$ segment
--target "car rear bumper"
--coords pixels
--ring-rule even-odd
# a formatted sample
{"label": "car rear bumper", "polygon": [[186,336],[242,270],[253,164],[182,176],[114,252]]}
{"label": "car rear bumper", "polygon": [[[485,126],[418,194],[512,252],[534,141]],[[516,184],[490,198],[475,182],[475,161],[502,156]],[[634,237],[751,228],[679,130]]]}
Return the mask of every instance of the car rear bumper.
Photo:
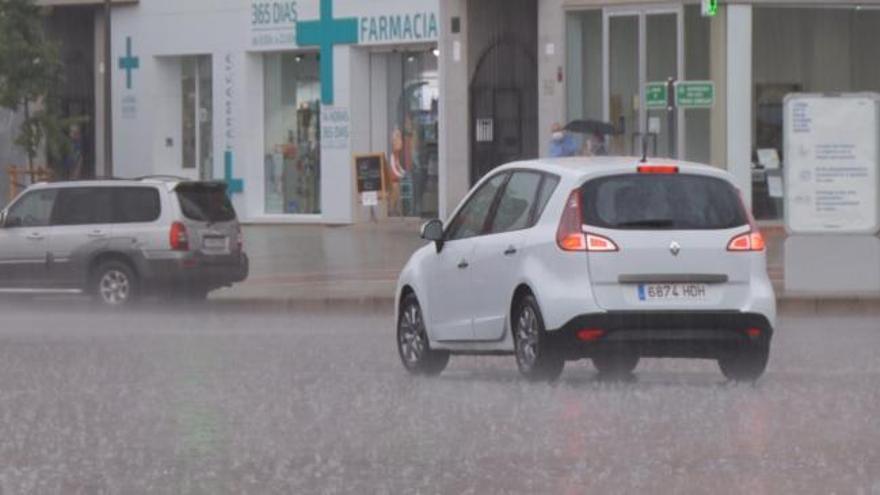
{"label": "car rear bumper", "polygon": [[249,273],[249,259],[245,253],[239,253],[223,256],[207,256],[187,253],[179,257],[168,259],[144,260],[142,265],[139,269],[143,280],[148,286],[156,288],[171,287],[200,287],[212,289],[230,285],[245,280]]}
{"label": "car rear bumper", "polygon": [[[547,332],[548,345],[567,359],[578,359],[599,354],[619,352],[634,352],[646,357],[667,357],[720,358],[747,347],[769,346],[773,333],[773,329],[768,319],[760,314],[731,311],[695,312],[640,312],[621,311],[580,315],[570,320],[559,329]],[[586,332],[593,340],[584,340],[578,336],[582,330],[597,330],[602,332]]]}

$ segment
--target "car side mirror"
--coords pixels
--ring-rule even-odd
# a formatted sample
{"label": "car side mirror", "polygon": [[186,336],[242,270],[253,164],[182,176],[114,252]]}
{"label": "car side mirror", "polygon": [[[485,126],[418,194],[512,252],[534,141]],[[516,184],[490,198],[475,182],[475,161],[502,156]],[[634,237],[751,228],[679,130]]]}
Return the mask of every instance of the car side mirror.
{"label": "car side mirror", "polygon": [[443,224],[440,220],[436,219],[426,222],[421,229],[421,238],[435,243],[436,249],[438,253],[442,250],[444,242]]}

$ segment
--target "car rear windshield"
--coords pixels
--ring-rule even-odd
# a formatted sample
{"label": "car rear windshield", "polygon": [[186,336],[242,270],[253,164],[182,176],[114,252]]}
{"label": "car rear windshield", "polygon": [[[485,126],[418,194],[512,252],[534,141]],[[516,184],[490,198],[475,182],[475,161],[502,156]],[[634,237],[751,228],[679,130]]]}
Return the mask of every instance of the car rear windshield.
{"label": "car rear windshield", "polygon": [[601,178],[586,183],[582,189],[582,201],[585,224],[602,228],[638,230],[706,230],[735,228],[749,223],[737,190],[727,182],[721,179],[706,176],[682,174],[659,175],[639,174],[626,174]]}
{"label": "car rear windshield", "polygon": [[183,215],[190,220],[209,222],[213,223],[231,221],[236,218],[236,213],[226,193],[224,186],[217,184],[180,184],[176,189]]}

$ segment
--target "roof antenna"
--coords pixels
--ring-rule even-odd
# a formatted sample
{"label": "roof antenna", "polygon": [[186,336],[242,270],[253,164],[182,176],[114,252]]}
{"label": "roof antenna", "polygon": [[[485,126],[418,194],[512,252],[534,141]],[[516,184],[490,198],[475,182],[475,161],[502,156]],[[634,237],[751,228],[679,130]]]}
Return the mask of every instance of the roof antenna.
{"label": "roof antenna", "polygon": [[641,162],[643,163],[647,162],[648,145],[647,144],[647,135],[643,134],[642,137],[642,155]]}

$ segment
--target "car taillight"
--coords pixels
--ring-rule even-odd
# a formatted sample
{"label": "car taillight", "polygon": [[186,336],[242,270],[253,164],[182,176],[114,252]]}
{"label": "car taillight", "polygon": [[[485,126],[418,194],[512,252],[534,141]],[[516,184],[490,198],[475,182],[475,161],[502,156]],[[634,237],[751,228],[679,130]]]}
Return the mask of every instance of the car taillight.
{"label": "car taillight", "polygon": [[740,205],[749,223],[750,231],[735,237],[729,242],[727,247],[728,251],[743,252],[747,252],[764,251],[766,246],[765,240],[763,236],[760,232],[752,214],[746,206],[742,196],[742,192],[738,190]]}
{"label": "car taillight", "polygon": [[728,251],[742,252],[763,251],[766,246],[763,235],[758,231],[752,231],[735,237],[729,242],[727,247]]}
{"label": "car taillight", "polygon": [[677,174],[679,171],[679,167],[672,165],[643,165],[637,167],[638,173],[643,174]]}
{"label": "car taillight", "polygon": [[605,335],[605,331],[601,329],[580,329],[576,334],[577,338],[582,341],[587,342],[595,341],[599,339]]}
{"label": "car taillight", "polygon": [[187,251],[189,247],[188,235],[186,227],[180,222],[174,222],[171,227],[169,237],[171,249],[177,251]]}
{"label": "car taillight", "polygon": [[609,238],[596,234],[583,232],[583,224],[580,195],[580,190],[576,189],[569,195],[564,209],[557,232],[557,243],[560,248],[565,251],[604,252],[611,252],[619,250],[616,244]]}
{"label": "car taillight", "polygon": [[560,221],[557,232],[557,243],[560,248],[565,251],[587,251],[587,240],[585,235],[582,230],[582,218],[580,200],[580,189],[575,189],[570,194],[566,202]]}
{"label": "car taillight", "polygon": [[611,239],[591,233],[586,233],[587,246],[587,250],[591,252],[608,252],[619,251],[618,247]]}
{"label": "car taillight", "polygon": [[241,226],[237,226],[237,245],[238,251],[243,251],[243,243],[244,241]]}

